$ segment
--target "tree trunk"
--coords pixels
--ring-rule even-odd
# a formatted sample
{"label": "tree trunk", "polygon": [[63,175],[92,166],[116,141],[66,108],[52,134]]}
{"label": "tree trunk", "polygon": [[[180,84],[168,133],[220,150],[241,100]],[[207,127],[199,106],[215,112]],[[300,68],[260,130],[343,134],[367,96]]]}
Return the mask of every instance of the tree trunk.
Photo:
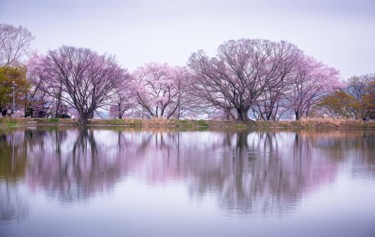
{"label": "tree trunk", "polygon": [[79,122],[81,125],[86,126],[88,124],[88,120],[90,115],[89,113],[80,113],[80,117]]}
{"label": "tree trunk", "polygon": [[248,109],[242,108],[238,108],[237,110],[238,116],[238,120],[244,123],[248,122],[249,120],[248,116],[247,115]]}
{"label": "tree trunk", "polygon": [[295,111],[295,114],[296,120],[300,120],[300,115],[299,111]]}
{"label": "tree trunk", "polygon": [[61,96],[62,90],[62,85],[60,85],[58,94],[57,98],[56,109],[55,114],[55,118],[59,117],[58,116],[61,103],[61,98],[62,94]]}
{"label": "tree trunk", "polygon": [[121,103],[122,102],[118,103],[118,119],[122,119],[123,115],[122,111],[121,107],[122,109],[122,104]]}
{"label": "tree trunk", "polygon": [[90,111],[89,118],[89,119],[93,119],[94,117],[94,111],[92,111],[91,113]]}

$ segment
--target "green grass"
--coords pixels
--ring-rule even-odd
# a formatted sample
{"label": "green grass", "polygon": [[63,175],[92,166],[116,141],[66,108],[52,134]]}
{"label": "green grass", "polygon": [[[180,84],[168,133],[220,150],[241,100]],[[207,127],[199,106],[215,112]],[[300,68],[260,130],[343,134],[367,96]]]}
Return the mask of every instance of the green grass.
{"label": "green grass", "polygon": [[17,120],[11,119],[13,118],[4,117],[2,118],[0,118],[0,127],[10,128],[14,128],[18,126],[18,124]]}
{"label": "green grass", "polygon": [[174,120],[175,124],[177,128],[191,128],[193,127],[193,123],[191,121],[187,120]]}
{"label": "green grass", "polygon": [[52,123],[59,123],[60,120],[57,118],[51,118],[47,120],[49,121],[47,122]]}
{"label": "green grass", "polygon": [[198,120],[198,125],[201,127],[208,127],[209,126],[208,123],[204,120]]}
{"label": "green grass", "polygon": [[15,121],[9,121],[5,123],[7,127],[17,127],[17,124],[19,124]]}
{"label": "green grass", "polygon": [[[120,125],[124,124],[124,121],[121,119],[110,119],[106,120],[103,120],[105,124],[114,125]],[[91,122],[93,122],[92,120]]]}
{"label": "green grass", "polygon": [[143,123],[141,119],[92,119],[88,121],[90,126],[100,125],[119,126],[142,126]]}
{"label": "green grass", "polygon": [[244,129],[249,127],[245,124],[237,124],[233,127],[240,129]]}

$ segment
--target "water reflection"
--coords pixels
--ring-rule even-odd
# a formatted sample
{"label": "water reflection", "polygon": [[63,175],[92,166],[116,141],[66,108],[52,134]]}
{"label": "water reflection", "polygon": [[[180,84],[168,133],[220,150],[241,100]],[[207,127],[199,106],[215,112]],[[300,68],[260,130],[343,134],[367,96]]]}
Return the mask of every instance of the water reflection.
{"label": "water reflection", "polygon": [[290,212],[297,206],[304,195],[318,189],[323,185],[334,181],[342,164],[349,164],[354,176],[359,177],[373,176],[375,172],[375,135],[373,131],[295,132],[266,132],[244,131],[237,132],[209,131],[196,131],[180,132],[159,129],[140,131],[129,129],[124,130],[72,129],[56,129],[49,130],[29,129],[0,134],[0,212],[1,220],[22,219],[28,215],[27,192],[22,190],[24,184],[31,193],[43,193],[64,203],[84,202],[95,196],[112,192],[116,184],[128,177],[133,177],[152,186],[181,183],[188,189],[191,199],[202,199],[208,196],[213,196],[220,207],[231,213],[259,216],[274,215],[283,215]]}
{"label": "water reflection", "polygon": [[28,214],[28,206],[27,201],[22,191],[22,183],[20,180],[24,178],[26,165],[26,154],[24,148],[18,144],[20,140],[19,134],[15,133],[8,134],[0,133],[0,222],[6,222],[14,220],[21,220],[26,218]]}
{"label": "water reflection", "polygon": [[113,187],[126,172],[127,166],[127,160],[122,158],[119,153],[113,154],[104,143],[99,146],[92,130],[72,130],[70,131],[59,131],[47,132],[43,138],[38,140],[40,144],[33,144],[33,150],[29,149],[28,157],[29,163],[27,173],[27,181],[29,186],[33,189],[43,188],[49,196],[58,198],[64,202],[71,202],[84,200],[97,193],[101,193],[105,191],[112,190]]}
{"label": "water reflection", "polygon": [[311,141],[312,144],[320,154],[320,156],[329,158],[335,160],[335,163],[346,165],[349,170],[350,168],[354,177],[366,177],[370,176],[375,177],[375,131],[339,131],[321,132],[300,132],[301,136]]}
{"label": "water reflection", "polygon": [[226,134],[222,148],[222,153],[220,157],[220,161],[216,167],[207,164],[202,167],[210,167],[209,173],[205,171],[195,174],[191,193],[196,193],[201,196],[212,191],[216,193],[222,207],[227,209],[254,215],[281,214],[292,210],[304,193],[320,183],[329,182],[333,179],[336,171],[336,165],[329,159],[324,159],[314,162],[311,141],[301,139],[299,134],[287,133],[247,133]]}

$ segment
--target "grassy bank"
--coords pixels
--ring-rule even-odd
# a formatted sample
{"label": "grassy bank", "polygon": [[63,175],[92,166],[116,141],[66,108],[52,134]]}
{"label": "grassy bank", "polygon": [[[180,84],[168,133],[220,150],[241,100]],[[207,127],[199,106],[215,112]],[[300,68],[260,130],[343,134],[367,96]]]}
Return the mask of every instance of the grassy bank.
{"label": "grassy bank", "polygon": [[[135,119],[110,119],[102,120],[98,119],[90,120],[88,126],[95,126],[99,127],[108,126],[121,126],[145,128],[163,127],[168,128],[241,128],[264,129],[375,129],[375,121],[369,122],[364,122],[361,120],[350,120],[326,118],[313,118],[296,121],[280,121],[276,122],[272,121],[263,121],[251,122],[245,124],[234,121],[206,120],[179,120],[153,119],[149,120]],[[57,118],[47,119],[21,118],[0,118],[0,128],[24,127],[43,126],[79,126],[78,120],[74,119],[55,119]]]}
{"label": "grassy bank", "polygon": [[255,123],[255,128],[268,128],[273,129],[271,128],[290,129],[375,129],[375,121],[365,122],[361,120],[340,119],[328,118],[307,118],[309,119],[304,119],[296,121],[276,121],[278,122],[270,121],[259,121]]}

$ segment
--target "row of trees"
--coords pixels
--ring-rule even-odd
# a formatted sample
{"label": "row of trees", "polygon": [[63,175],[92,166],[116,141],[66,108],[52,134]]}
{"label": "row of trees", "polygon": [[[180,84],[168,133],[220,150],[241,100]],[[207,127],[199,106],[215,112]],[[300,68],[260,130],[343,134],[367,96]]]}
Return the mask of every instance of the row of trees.
{"label": "row of trees", "polygon": [[[23,27],[16,28],[12,26],[3,24],[0,31],[2,45],[16,44],[16,46],[3,47],[1,54],[0,86],[0,109],[4,111],[10,107],[10,95],[14,90],[14,84],[17,84],[16,97],[17,105],[23,105],[26,116],[49,116],[62,117],[70,107],[77,112],[82,123],[86,123],[100,107],[109,110],[111,114],[119,118],[126,116],[146,118],[161,117],[169,119],[205,117],[227,119],[236,119],[246,123],[249,119],[262,120],[276,120],[293,117],[297,119],[310,116],[311,112],[318,108],[322,111],[328,111],[330,115],[339,115],[323,102],[331,97],[340,96],[340,92],[350,93],[354,90],[353,83],[348,87],[340,81],[338,71],[306,55],[293,44],[283,41],[279,42],[257,39],[249,39],[231,40],[219,46],[216,56],[210,57],[202,49],[191,55],[186,66],[178,67],[157,63],[148,63],[131,73],[119,65],[113,56],[99,54],[89,49],[64,46],[58,49],[49,51],[46,55],[30,54],[29,46],[33,36]],[[363,116],[367,113],[368,104],[373,102],[365,96],[366,107],[356,118]],[[16,83],[16,76],[10,77],[8,71],[17,71],[19,79]],[[25,55],[30,56],[24,65],[20,63]],[[18,44],[14,32],[22,36]],[[370,90],[366,88],[366,93],[371,94]],[[12,49],[18,49],[11,54]]]}

